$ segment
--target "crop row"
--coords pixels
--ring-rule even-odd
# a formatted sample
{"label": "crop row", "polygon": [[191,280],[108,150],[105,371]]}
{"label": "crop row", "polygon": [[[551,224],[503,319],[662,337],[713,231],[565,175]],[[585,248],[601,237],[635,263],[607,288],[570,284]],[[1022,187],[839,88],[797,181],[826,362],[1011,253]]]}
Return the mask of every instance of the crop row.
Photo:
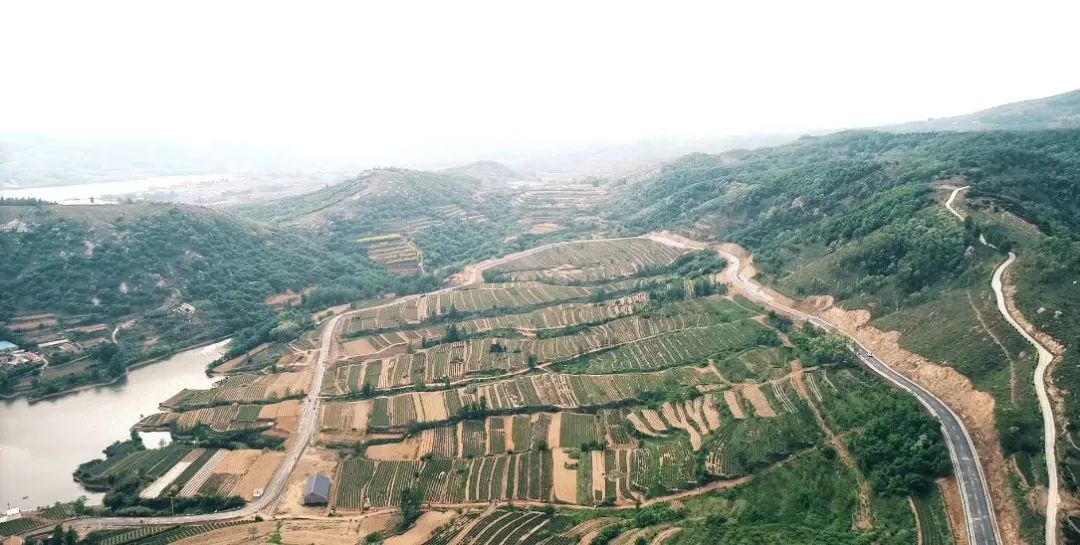
{"label": "crop row", "polygon": [[500,381],[435,392],[411,392],[388,397],[375,398],[371,413],[370,426],[377,428],[403,428],[414,422],[439,422],[457,414],[463,407],[475,407],[483,403],[488,410],[513,410],[551,407],[569,409],[621,403],[640,398],[644,392],[664,392],[665,384],[672,383],[687,387],[718,382],[718,376],[707,368],[672,369],[651,373],[633,373],[598,375],[575,375],[555,373],[524,375]]}
{"label": "crop row", "polygon": [[113,477],[125,474],[133,474],[137,473],[149,477],[158,477],[187,455],[191,448],[183,445],[169,445],[162,448],[136,451],[120,457],[114,457],[100,464],[92,465],[92,474],[84,476],[83,481],[92,484],[103,484]]}
{"label": "crop row", "polygon": [[592,373],[621,373],[632,371],[652,370],[700,362],[719,355],[743,350],[758,344],[766,330],[755,321],[746,319],[735,322],[674,331],[628,343],[589,358],[583,372]]}
{"label": "crop row", "polygon": [[541,280],[570,281],[594,281],[628,276],[644,270],[658,268],[670,263],[684,251],[647,239],[627,239],[614,241],[571,242],[554,246],[549,248],[495,267],[494,272],[503,274],[516,281]]}
{"label": "crop row", "polygon": [[239,403],[272,400],[299,395],[305,392],[303,375],[299,373],[275,373],[277,374],[258,375],[252,380],[242,384],[235,385],[227,379],[218,383],[208,389],[184,389],[161,404],[164,408],[187,409],[226,403]]}
{"label": "crop row", "polygon": [[259,423],[258,418],[261,409],[260,405],[230,405],[215,407],[203,408],[179,412],[167,412],[151,414],[143,418],[135,425],[136,429],[146,431],[165,430],[175,426],[182,431],[188,431],[200,425],[209,426],[213,431],[224,432],[270,426],[269,422]]}
{"label": "crop row", "polygon": [[404,489],[414,487],[423,492],[425,502],[452,503],[518,499],[523,500],[550,501],[552,481],[552,459],[549,451],[531,451],[522,453],[464,459],[433,459],[422,461],[380,461],[358,458],[343,461],[335,484],[334,503],[339,510],[355,510],[396,506]]}

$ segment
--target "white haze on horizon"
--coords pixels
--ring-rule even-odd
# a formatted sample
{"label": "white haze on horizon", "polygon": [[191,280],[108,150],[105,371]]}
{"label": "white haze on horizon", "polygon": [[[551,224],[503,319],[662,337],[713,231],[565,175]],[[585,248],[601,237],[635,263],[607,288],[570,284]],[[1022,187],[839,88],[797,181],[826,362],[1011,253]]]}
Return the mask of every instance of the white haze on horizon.
{"label": "white haze on horizon", "polygon": [[5,79],[0,87],[0,131],[98,138],[160,138],[208,146],[265,146],[300,153],[356,153],[390,160],[661,139],[697,139],[753,133],[784,133],[884,124],[961,114],[1004,103],[1059,93],[1080,87],[1080,72],[1067,68],[1075,64],[1080,3],[1035,1],[1022,3],[916,1],[898,4],[870,2],[637,3],[627,2],[397,2],[376,4],[308,2],[6,2],[0,5],[0,39]]}

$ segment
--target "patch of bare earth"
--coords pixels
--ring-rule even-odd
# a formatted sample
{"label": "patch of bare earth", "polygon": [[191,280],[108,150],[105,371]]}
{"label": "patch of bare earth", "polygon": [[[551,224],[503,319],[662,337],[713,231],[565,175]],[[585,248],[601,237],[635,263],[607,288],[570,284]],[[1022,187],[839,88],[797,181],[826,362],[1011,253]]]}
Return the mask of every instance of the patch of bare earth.
{"label": "patch of bare earth", "polygon": [[269,430],[264,433],[269,435],[288,439],[294,435],[298,428],[302,405],[301,400],[287,400],[276,404],[266,405],[260,408],[259,419],[272,419],[275,425]]}
{"label": "patch of bare earth", "polygon": [[375,460],[414,460],[419,459],[419,454],[420,444],[419,435],[411,437],[408,437],[399,442],[379,444],[369,446],[365,451],[365,457]]}
{"label": "patch of bare earth", "polygon": [[551,451],[553,459],[553,496],[556,501],[572,504],[577,503],[577,464],[570,459],[568,449],[554,448]]}
{"label": "patch of bare earth", "polygon": [[264,489],[277,469],[284,457],[284,452],[271,451],[260,454],[246,471],[243,478],[232,488],[230,495],[236,495],[251,501],[255,490]]}
{"label": "patch of bare earth", "polygon": [[748,385],[743,388],[741,393],[751,404],[757,417],[769,418],[777,416],[775,411],[770,405],[767,399],[757,385]]}
{"label": "patch of bare earth", "polygon": [[947,479],[939,479],[937,483],[941,492],[953,537],[953,543],[956,545],[969,545],[968,535],[966,529],[966,519],[964,513],[960,491],[955,479],[951,477]]}
{"label": "patch of bare earth", "polygon": [[[990,394],[976,390],[969,379],[953,369],[930,361],[899,346],[899,331],[886,332],[868,325],[871,315],[867,310],[848,310],[835,307],[830,296],[811,296],[797,302],[763,285],[761,289],[778,302],[788,305],[832,323],[844,333],[856,339],[893,368],[925,388],[951,407],[965,424],[978,453],[986,476],[1003,542],[1010,545],[1026,543],[1020,536],[1019,514],[1006,479],[1007,467],[995,424],[994,412],[995,402]],[[753,278],[756,274],[751,255],[738,245],[727,243],[720,245],[722,249],[739,257],[742,266],[740,273],[744,278]],[[736,293],[741,291],[737,284],[729,283],[729,288]]]}
{"label": "patch of bare earth", "polygon": [[422,514],[411,529],[400,535],[391,537],[383,541],[384,545],[419,545],[425,542],[434,534],[437,529],[451,521],[458,513],[455,511],[429,511]]}
{"label": "patch of bare earth", "polygon": [[318,472],[332,478],[337,464],[336,458],[329,452],[316,448],[308,447],[304,452],[290,475],[284,491],[279,500],[274,513],[280,516],[323,516],[325,508],[321,507],[309,507],[302,504],[303,493],[308,477]]}

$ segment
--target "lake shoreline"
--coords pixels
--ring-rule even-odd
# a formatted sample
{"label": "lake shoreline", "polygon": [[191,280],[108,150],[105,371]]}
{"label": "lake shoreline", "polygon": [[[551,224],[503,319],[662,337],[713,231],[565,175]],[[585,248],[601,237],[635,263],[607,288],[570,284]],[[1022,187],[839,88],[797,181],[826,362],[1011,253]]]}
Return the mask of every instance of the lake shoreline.
{"label": "lake shoreline", "polygon": [[142,360],[130,367],[127,379],[108,387],[85,387],[81,393],[55,396],[45,403],[32,403],[26,396],[0,403],[0,449],[3,459],[0,469],[0,503],[7,502],[15,506],[50,505],[57,501],[66,502],[88,494],[92,497],[97,495],[72,479],[72,473],[82,462],[101,457],[102,449],[116,441],[130,437],[132,425],[144,416],[159,411],[161,401],[186,388],[209,388],[217,380],[206,375],[205,366],[223,354],[227,347],[218,340],[193,344],[188,350],[175,353],[168,357]]}
{"label": "lake shoreline", "polygon": [[28,402],[32,405],[41,401],[49,400],[106,386],[114,385],[122,379],[126,379],[131,371],[166,360],[180,353],[213,345],[231,339],[230,335],[181,348],[167,354],[153,358],[137,362],[125,367],[124,373],[108,380],[82,385],[43,396],[35,397],[26,392],[10,394],[0,394],[0,401],[14,401],[26,396]]}

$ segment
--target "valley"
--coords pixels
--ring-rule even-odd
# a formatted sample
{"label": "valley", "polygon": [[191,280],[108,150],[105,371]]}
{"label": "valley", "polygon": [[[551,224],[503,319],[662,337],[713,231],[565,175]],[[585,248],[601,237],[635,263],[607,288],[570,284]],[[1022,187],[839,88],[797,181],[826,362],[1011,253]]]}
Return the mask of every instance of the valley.
{"label": "valley", "polygon": [[[287,542],[354,543],[704,543],[718,535],[732,543],[1071,543],[1080,532],[1076,506],[1075,369],[1077,227],[1071,175],[1079,161],[1076,129],[1025,132],[909,133],[854,131],[801,139],[779,147],[683,156],[636,178],[543,181],[490,161],[439,171],[379,168],[301,195],[214,209],[154,202],[74,207],[27,201],[0,203],[0,247],[6,251],[1,339],[6,341],[0,388],[26,422],[36,420],[34,402],[63,404],[171,364],[152,362],[188,348],[230,340],[226,349],[184,369],[192,380],[163,392],[144,411],[116,411],[130,435],[47,471],[76,481],[29,494],[4,490],[5,500],[28,510],[0,524],[2,535],[46,536],[59,521],[88,545]],[[30,511],[40,493],[60,501]],[[95,501],[72,501],[82,489]]]}

